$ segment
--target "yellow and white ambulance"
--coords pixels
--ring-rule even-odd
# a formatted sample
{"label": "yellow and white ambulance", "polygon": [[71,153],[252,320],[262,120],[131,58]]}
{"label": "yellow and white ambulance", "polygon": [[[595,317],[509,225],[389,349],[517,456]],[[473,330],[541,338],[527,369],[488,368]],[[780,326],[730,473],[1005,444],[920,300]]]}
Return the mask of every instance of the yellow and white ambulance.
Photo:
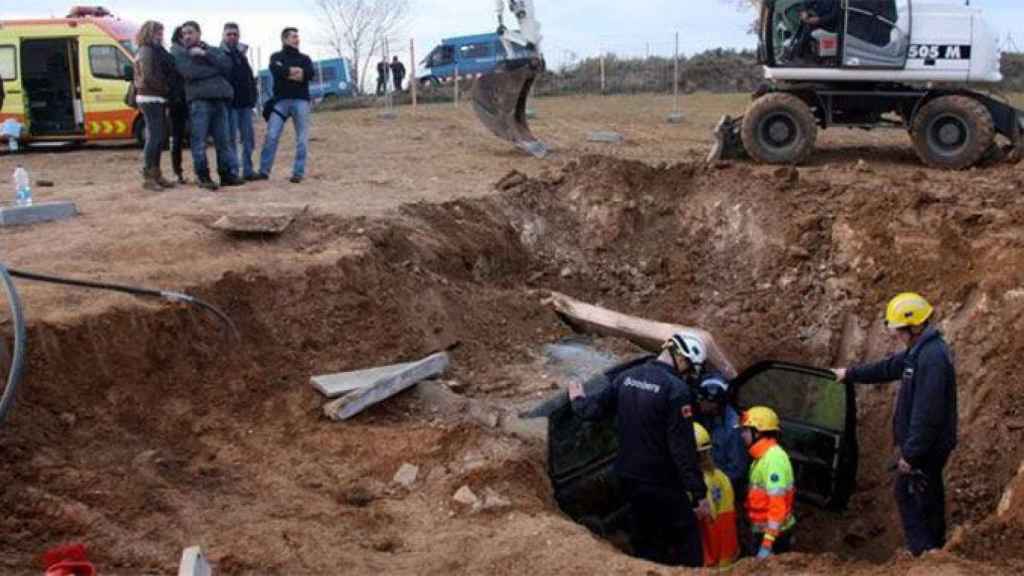
{"label": "yellow and white ambulance", "polygon": [[125,96],[129,85],[128,72],[135,49],[133,40],[138,26],[116,18],[102,7],[74,7],[66,18],[0,21],[0,76],[6,96],[0,109],[0,124],[10,117],[22,123],[22,141],[104,141],[131,139],[142,140],[143,121],[139,112],[125,104]]}

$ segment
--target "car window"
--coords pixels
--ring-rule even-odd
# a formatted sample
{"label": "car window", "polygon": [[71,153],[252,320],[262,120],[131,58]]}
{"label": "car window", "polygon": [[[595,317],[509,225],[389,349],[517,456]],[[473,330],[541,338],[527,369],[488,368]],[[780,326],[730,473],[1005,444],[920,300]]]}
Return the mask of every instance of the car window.
{"label": "car window", "polygon": [[460,56],[462,59],[475,58],[484,58],[490,56],[490,44],[486,43],[480,43],[476,44],[469,44],[460,47]]}
{"label": "car window", "polygon": [[549,435],[548,442],[550,471],[553,477],[558,478],[588,466],[598,461],[610,458],[616,454],[619,445],[613,417],[600,421],[584,421],[576,416],[568,404],[549,416]]}
{"label": "car window", "polygon": [[338,70],[332,67],[322,68],[322,76],[321,80],[324,82],[335,82],[338,78]]}
{"label": "car window", "polygon": [[14,46],[7,45],[5,46],[0,46],[0,79],[7,81],[16,80],[17,78],[16,51]]}
{"label": "car window", "polygon": [[844,432],[846,427],[847,405],[846,386],[830,376],[818,371],[793,367],[771,367],[756,372],[743,383],[739,393],[739,403],[742,408],[760,405],[772,407],[782,419],[799,422],[815,427],[838,433]]}
{"label": "car window", "polygon": [[125,79],[125,67],[132,63],[119,48],[111,45],[105,45],[103,46],[93,46],[89,48],[89,57],[90,67],[94,77],[107,79]]}
{"label": "car window", "polygon": [[876,46],[883,47],[888,46],[892,40],[893,23],[897,22],[896,0],[850,0],[847,23],[847,34]]}

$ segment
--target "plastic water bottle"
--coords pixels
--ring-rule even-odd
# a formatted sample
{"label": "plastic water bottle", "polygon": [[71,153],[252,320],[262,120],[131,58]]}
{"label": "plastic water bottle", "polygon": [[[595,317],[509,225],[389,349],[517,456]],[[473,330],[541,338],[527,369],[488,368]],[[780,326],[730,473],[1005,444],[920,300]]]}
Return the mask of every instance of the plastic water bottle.
{"label": "plastic water bottle", "polygon": [[30,206],[32,203],[32,194],[29,175],[27,171],[19,164],[14,172],[13,176],[15,187],[15,201],[18,206]]}

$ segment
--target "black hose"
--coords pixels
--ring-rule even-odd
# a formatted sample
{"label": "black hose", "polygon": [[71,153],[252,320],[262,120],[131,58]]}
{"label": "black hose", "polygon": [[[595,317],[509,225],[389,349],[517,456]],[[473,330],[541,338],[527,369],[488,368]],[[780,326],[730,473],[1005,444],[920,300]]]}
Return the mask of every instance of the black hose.
{"label": "black hose", "polygon": [[4,265],[0,262],[0,278],[5,288],[11,312],[14,332],[13,351],[12,361],[5,388],[0,396],[0,422],[3,421],[13,402],[16,390],[21,381],[24,367],[27,334],[21,301],[10,273]]}
{"label": "black hose", "polygon": [[229,337],[236,342],[241,341],[238,329],[231,319],[219,308],[195,297],[182,293],[91,281],[79,280],[45,275],[7,268],[0,263],[0,282],[4,285],[12,315],[14,335],[12,364],[7,379],[6,386],[0,396],[0,423],[2,423],[13,402],[16,390],[22,379],[25,359],[27,334],[21,301],[13,281],[15,277],[25,280],[94,289],[99,289],[123,293],[141,297],[152,297],[174,302],[180,302],[196,306],[212,314],[226,327]]}
{"label": "black hose", "polygon": [[11,276],[25,280],[55,284],[93,289],[99,289],[123,293],[135,296],[158,298],[173,302],[182,302],[200,307],[215,316],[226,328],[230,337],[236,342],[240,341],[239,331],[231,319],[221,310],[215,306],[197,298],[183,293],[101,282],[73,279],[46,275],[13,269],[8,269]]}

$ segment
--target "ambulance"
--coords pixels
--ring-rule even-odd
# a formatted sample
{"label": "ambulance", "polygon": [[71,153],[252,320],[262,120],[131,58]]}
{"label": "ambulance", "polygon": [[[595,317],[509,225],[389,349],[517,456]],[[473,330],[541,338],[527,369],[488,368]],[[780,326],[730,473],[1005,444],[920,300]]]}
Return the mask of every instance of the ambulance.
{"label": "ambulance", "polygon": [[0,125],[10,117],[22,124],[21,139],[25,142],[63,141],[86,142],[134,139],[142,142],[144,129],[141,113],[125,104],[137,26],[117,18],[102,7],[74,7],[65,18],[0,21],[0,73],[5,95],[0,112]]}

